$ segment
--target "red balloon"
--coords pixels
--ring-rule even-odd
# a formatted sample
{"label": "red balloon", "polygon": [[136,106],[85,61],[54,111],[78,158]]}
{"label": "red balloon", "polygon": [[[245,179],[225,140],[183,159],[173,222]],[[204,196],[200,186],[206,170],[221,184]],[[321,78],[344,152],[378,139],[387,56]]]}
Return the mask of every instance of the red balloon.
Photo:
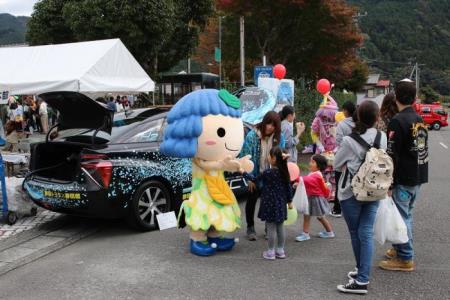
{"label": "red balloon", "polygon": [[297,164],[292,162],[288,162],[288,169],[291,181],[295,181],[300,175],[300,170]]}
{"label": "red balloon", "polygon": [[286,70],[285,66],[281,64],[276,64],[273,69],[273,73],[276,78],[280,80],[284,78],[286,74]]}
{"label": "red balloon", "polygon": [[317,82],[317,86],[316,87],[318,92],[324,95],[330,91],[331,90],[331,86],[330,82],[326,79],[321,79]]}

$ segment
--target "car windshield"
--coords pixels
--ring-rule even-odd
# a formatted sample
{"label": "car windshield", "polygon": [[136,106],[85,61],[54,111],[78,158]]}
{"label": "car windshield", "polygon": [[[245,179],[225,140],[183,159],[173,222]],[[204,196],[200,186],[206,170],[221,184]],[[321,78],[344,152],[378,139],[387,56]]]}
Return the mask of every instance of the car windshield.
{"label": "car windshield", "polygon": [[120,122],[114,122],[114,126],[112,130],[110,143],[135,143],[150,142],[154,142],[158,141],[162,130],[162,126],[164,121],[164,117],[162,115],[159,119],[156,115],[154,118],[145,118],[139,117],[128,119],[121,120]]}
{"label": "car windshield", "polygon": [[434,111],[435,113],[441,115],[445,115],[443,116],[447,115],[446,111],[443,109],[435,109]]}

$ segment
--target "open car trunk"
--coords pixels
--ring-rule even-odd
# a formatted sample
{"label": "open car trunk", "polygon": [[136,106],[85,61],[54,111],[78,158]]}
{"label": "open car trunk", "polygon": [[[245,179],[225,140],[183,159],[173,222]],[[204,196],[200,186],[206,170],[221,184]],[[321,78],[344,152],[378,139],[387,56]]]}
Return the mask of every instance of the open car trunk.
{"label": "open car trunk", "polygon": [[50,181],[52,180],[67,181],[74,181],[80,173],[80,159],[81,161],[80,153],[86,145],[60,142],[48,142],[46,143],[41,143],[32,145],[31,150],[30,171],[33,172],[33,176],[37,176]]}
{"label": "open car trunk", "polygon": [[[80,173],[81,169],[81,153],[84,148],[90,147],[92,148],[99,144],[103,144],[108,141],[101,138],[98,133],[107,134],[111,133],[113,113],[103,104],[96,101],[82,94],[74,92],[52,92],[39,95],[50,106],[58,111],[58,117],[57,124],[55,129],[60,133],[64,131],[71,133],[60,140],[48,141],[32,145],[31,150],[30,170],[33,176],[37,176],[46,180],[74,181]],[[79,132],[92,132],[88,135],[84,135]]]}

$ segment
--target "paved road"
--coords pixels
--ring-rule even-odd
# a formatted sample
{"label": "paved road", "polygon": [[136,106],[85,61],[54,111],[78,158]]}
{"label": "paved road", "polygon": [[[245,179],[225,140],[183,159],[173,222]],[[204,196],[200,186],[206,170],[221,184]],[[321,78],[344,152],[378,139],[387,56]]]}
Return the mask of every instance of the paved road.
{"label": "paved road", "polygon": [[[305,299],[346,299],[359,297],[339,294],[335,286],[346,281],[346,272],[354,267],[349,237],[342,219],[332,219],[338,237],[333,240],[322,240],[315,238],[308,242],[299,244],[293,241],[298,229],[294,227],[288,227],[287,259],[283,261],[264,261],[260,255],[265,246],[265,241],[249,242],[243,239],[233,252],[222,254],[209,258],[201,258],[190,255],[187,248],[187,231],[173,229],[161,232],[137,233],[130,230],[121,223],[108,223],[105,229],[72,245],[6,274],[0,278],[0,299],[138,299],[192,298]],[[374,267],[369,294],[365,299],[450,299],[450,235],[447,230],[450,226],[450,180],[450,131],[446,129],[439,132],[432,132],[430,137],[431,159],[431,183],[425,186],[416,210],[415,242],[417,254],[417,270],[412,273],[398,273],[386,272]],[[380,259],[387,246],[377,246],[376,261]],[[320,229],[316,221],[313,232]],[[263,224],[258,223],[260,234]]]}

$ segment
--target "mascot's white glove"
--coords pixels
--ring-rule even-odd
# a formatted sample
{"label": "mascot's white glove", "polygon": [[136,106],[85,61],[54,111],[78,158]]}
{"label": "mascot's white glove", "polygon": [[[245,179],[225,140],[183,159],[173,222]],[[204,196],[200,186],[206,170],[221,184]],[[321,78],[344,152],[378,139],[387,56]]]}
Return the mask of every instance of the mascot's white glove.
{"label": "mascot's white glove", "polygon": [[241,167],[239,171],[242,173],[247,172],[245,173],[250,173],[253,171],[254,167],[254,163],[250,160],[251,158],[250,154],[239,159],[239,161],[241,165]]}
{"label": "mascot's white glove", "polygon": [[241,168],[241,162],[238,160],[234,159],[230,156],[227,156],[222,162],[223,169],[226,171],[232,172],[236,172],[240,170]]}

